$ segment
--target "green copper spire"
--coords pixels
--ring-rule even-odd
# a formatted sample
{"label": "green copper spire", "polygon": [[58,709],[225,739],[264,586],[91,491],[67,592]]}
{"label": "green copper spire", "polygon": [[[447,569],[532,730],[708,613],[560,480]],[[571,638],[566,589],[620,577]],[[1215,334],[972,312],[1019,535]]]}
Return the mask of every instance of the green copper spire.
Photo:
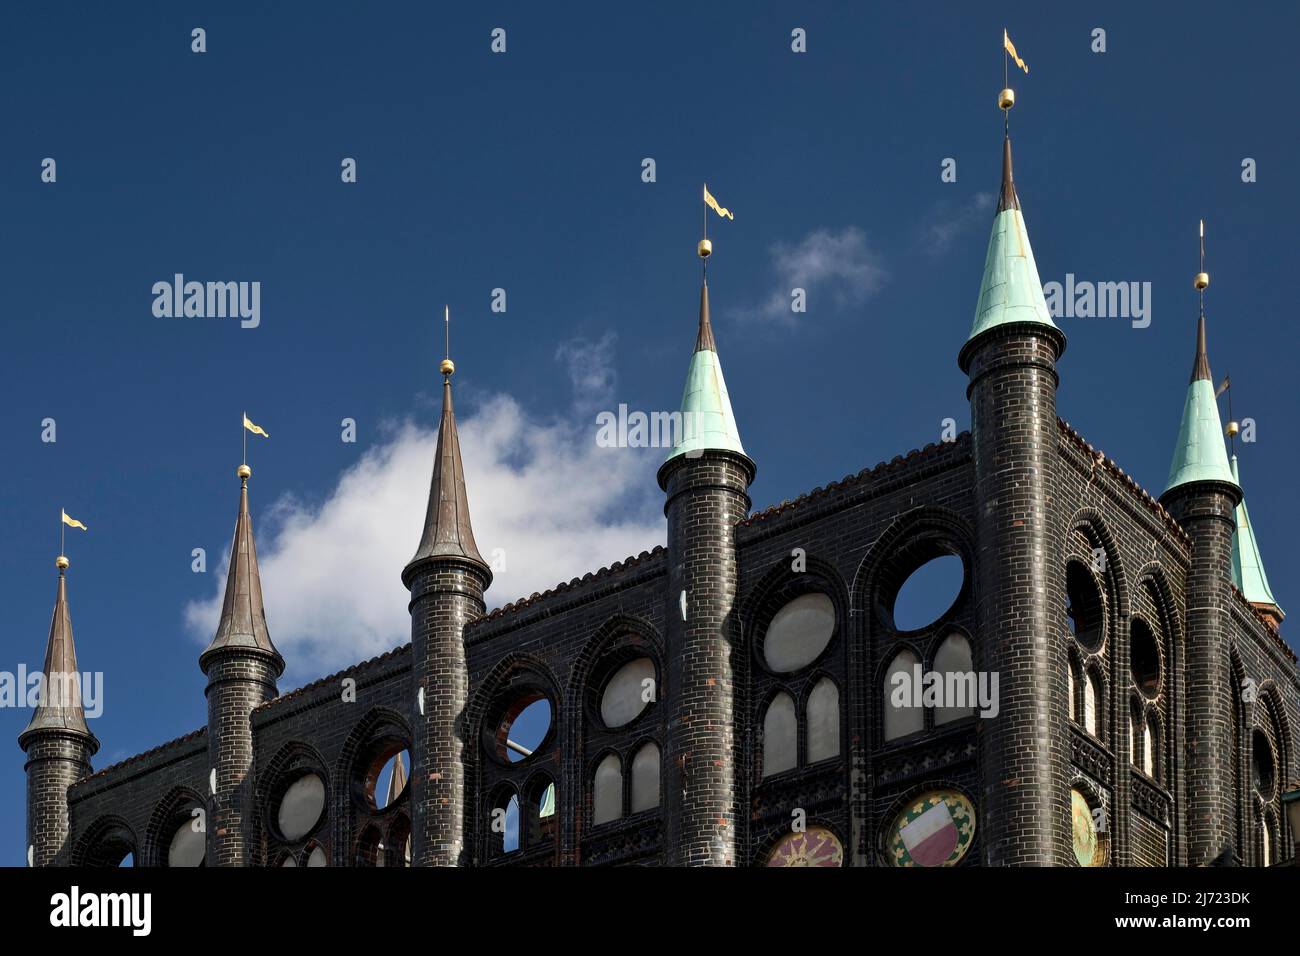
{"label": "green copper spire", "polygon": [[1003,175],[1000,199],[992,229],[974,322],[968,341],[996,326],[1013,323],[1034,323],[1056,329],[1045,301],[1040,280],[1014,184],[1012,172],[1011,144],[1008,136],[1004,141]]}
{"label": "green copper spire", "polygon": [[[1232,543],[1232,570],[1234,583],[1250,603],[1258,605],[1268,605],[1275,609],[1278,617],[1284,616],[1274,597],[1264,570],[1260,553],[1244,498],[1235,510],[1236,528]],[[1234,454],[1231,459],[1231,471],[1234,482],[1240,485],[1237,458]]]}
{"label": "green copper spire", "polygon": [[684,454],[688,457],[705,450],[727,450],[744,454],[716,347],[710,320],[707,280],[701,290],[699,327],[695,349],[691,359],[681,406],[681,423],[672,449],[665,461]]}
{"label": "green copper spire", "polygon": [[1165,492],[1191,482],[1214,481],[1237,485],[1230,468],[1223,439],[1223,431],[1207,357],[1205,317],[1202,313],[1198,326],[1197,349],[1183,413],[1181,425]]}

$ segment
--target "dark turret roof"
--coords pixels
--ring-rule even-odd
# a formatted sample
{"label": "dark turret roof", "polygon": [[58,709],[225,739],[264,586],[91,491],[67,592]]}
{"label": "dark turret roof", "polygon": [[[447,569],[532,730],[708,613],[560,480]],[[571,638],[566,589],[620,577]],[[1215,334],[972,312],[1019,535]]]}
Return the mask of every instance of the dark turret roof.
{"label": "dark turret roof", "polygon": [[241,472],[241,488],[239,509],[233,540],[225,594],[219,625],[212,641],[200,657],[200,666],[206,671],[212,655],[223,650],[240,648],[259,651],[272,657],[280,673],[285,663],[271,640],[267,626],[254,537],[248,502],[248,477]]}
{"label": "dark turret roof", "polygon": [[410,576],[417,565],[432,559],[443,558],[458,558],[479,565],[486,571],[487,567],[477,548],[472,529],[464,473],[452,400],[450,372],[444,372],[443,403],[425,522],[417,551],[403,571],[403,580],[409,584]]}
{"label": "dark turret roof", "polygon": [[41,698],[27,726],[19,737],[20,744],[25,747],[29,736],[42,731],[57,731],[77,733],[86,737],[92,742],[92,752],[99,747],[85,720],[71,618],[68,603],[65,570],[60,566],[55,604],[49,634],[43,670],[44,684]]}

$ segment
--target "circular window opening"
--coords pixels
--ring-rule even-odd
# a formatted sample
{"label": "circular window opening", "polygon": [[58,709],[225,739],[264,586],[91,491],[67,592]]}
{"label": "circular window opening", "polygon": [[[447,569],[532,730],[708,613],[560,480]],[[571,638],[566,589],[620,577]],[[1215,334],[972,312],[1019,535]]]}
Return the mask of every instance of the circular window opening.
{"label": "circular window opening", "polygon": [[1148,698],[1157,697],[1160,687],[1160,659],[1156,638],[1148,625],[1140,619],[1133,619],[1130,626],[1130,658],[1131,676],[1136,687]]}
{"label": "circular window opening", "polygon": [[601,718],[607,728],[622,727],[636,719],[656,697],[656,673],[653,661],[646,657],[639,657],[624,664],[615,671],[607,682],[601,696],[600,709]]}
{"label": "circular window opening", "polygon": [[894,597],[891,611],[895,629],[902,631],[912,631],[921,629],[945,616],[956,602],[961,592],[965,575],[964,563],[960,557],[952,554],[945,554],[930,559],[915,569],[905,580]]}
{"label": "circular window opening", "polygon": [[826,594],[810,593],[795,598],[786,604],[776,613],[767,629],[763,644],[764,659],[769,669],[778,673],[790,673],[813,663],[823,652],[831,641],[835,629],[836,619],[834,604]]}
{"label": "circular window opening", "polygon": [[1252,769],[1253,785],[1261,797],[1268,799],[1272,797],[1275,784],[1274,762],[1272,748],[1268,739],[1263,732],[1257,729],[1252,732]]}
{"label": "circular window opening", "polygon": [[277,822],[282,836],[289,841],[298,840],[314,830],[322,818],[325,807],[325,785],[321,777],[314,773],[306,773],[295,780],[288,786],[281,798],[277,811]]}
{"label": "circular window opening", "polygon": [[496,730],[496,753],[499,758],[513,764],[531,757],[541,746],[548,736],[552,722],[552,706],[548,698],[540,692],[531,692],[518,698],[506,710]]}
{"label": "circular window opening", "polygon": [[1067,566],[1066,576],[1067,622],[1072,633],[1081,645],[1090,651],[1097,651],[1101,647],[1103,635],[1102,623],[1103,619],[1101,593],[1091,572],[1080,562],[1070,562]]}
{"label": "circular window opening", "polygon": [[393,804],[405,791],[409,779],[410,755],[408,750],[403,749],[389,756],[380,758],[376,762],[377,770],[372,797],[375,809],[384,809]]}
{"label": "circular window opening", "polygon": [[172,868],[203,867],[206,849],[206,835],[203,829],[200,816],[182,821],[175,831],[169,845],[167,860],[167,865]]}

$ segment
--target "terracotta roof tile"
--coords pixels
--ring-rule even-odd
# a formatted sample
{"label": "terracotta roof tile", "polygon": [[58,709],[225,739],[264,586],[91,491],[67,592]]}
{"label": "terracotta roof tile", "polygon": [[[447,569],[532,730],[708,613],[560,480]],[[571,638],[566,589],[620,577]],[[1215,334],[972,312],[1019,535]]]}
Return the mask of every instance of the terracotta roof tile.
{"label": "terracotta roof tile", "polygon": [[1058,425],[1067,438],[1088,456],[1103,467],[1134,493],[1136,497],[1176,535],[1184,543],[1190,544],[1191,540],[1186,532],[1166,509],[1115,462],[1098,449],[1096,449],[1086,440],[1065,420],[1058,418]]}
{"label": "terracotta roof tile", "polygon": [[102,778],[122,768],[183,744],[197,739],[206,735],[207,728],[203,727],[174,739],[129,757],[112,765],[107,766],[74,784],[73,787],[79,787],[91,781]]}
{"label": "terracotta roof tile", "polygon": [[346,676],[410,652],[411,645],[407,643],[372,658],[352,665],[335,673],[325,676],[265,702],[252,710],[254,715],[279,705],[299,698],[324,685],[338,682]]}
{"label": "terracotta roof tile", "polygon": [[913,449],[905,455],[897,455],[888,462],[882,462],[834,482],[813,489],[792,500],[787,500],[751,515],[738,523],[736,527],[744,527],[768,520],[787,511],[801,506],[840,490],[885,475],[891,470],[912,463],[917,459],[933,455],[969,438],[969,432],[963,431],[951,442],[930,443],[920,449]]}
{"label": "terracotta roof tile", "polygon": [[537,603],[595,580],[611,577],[630,570],[667,552],[661,544],[652,549],[630,557],[593,572],[587,572],[583,576],[558,585],[541,593],[535,592],[527,597],[496,608],[466,627],[466,631],[471,630],[489,621],[493,621],[523,610]]}

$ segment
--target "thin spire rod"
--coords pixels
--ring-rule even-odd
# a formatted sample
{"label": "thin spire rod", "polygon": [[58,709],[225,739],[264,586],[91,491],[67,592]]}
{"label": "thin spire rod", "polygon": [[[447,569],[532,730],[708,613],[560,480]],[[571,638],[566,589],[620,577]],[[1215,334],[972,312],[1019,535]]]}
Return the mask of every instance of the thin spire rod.
{"label": "thin spire rod", "polygon": [[445,358],[450,359],[449,330],[449,305],[445,305],[445,313],[444,317],[445,323]]}
{"label": "thin spire rod", "polygon": [[[1205,254],[1204,231],[1204,222],[1201,218],[1199,225],[1199,275],[1205,275]],[[1205,285],[1198,281],[1198,295],[1200,312],[1203,317],[1204,311],[1203,297]]]}
{"label": "thin spire rod", "polygon": [[1235,436],[1237,432],[1235,426],[1235,421],[1232,411],[1231,387],[1230,372],[1225,373],[1225,374],[1225,380],[1228,384],[1225,390],[1227,392],[1229,412],[1228,416],[1229,420],[1228,433],[1231,455],[1235,460]]}
{"label": "thin spire rod", "polygon": [[[707,201],[703,198],[707,193],[707,182],[703,182],[702,205],[702,239],[707,243],[708,238],[707,234],[708,208]],[[701,255],[702,269],[702,281],[707,284],[707,256]]]}
{"label": "thin spire rod", "polygon": [[[1004,89],[1009,88],[1009,51],[1007,51],[1004,43]],[[1004,119],[1004,136],[1009,138],[1009,109],[1003,109]],[[1006,31],[1004,27],[1004,39],[1006,35]]]}

